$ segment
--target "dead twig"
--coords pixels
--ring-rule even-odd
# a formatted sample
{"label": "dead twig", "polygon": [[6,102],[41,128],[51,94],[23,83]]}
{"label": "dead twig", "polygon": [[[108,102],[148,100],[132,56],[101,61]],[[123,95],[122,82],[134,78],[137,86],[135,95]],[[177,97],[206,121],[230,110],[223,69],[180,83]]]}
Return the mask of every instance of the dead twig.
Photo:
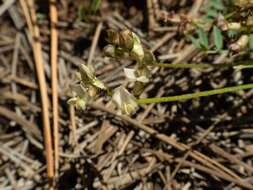
{"label": "dead twig", "polygon": [[42,48],[39,39],[40,39],[40,35],[38,26],[35,24],[37,23],[36,14],[33,4],[32,0],[25,2],[21,0],[20,1],[20,3],[24,12],[29,29],[29,30],[33,37],[33,45],[32,43],[34,57],[35,61],[36,70],[39,83],[41,97],[42,105],[43,120],[44,134],[44,140],[46,152],[47,168],[47,174],[50,184],[50,189],[54,189],[52,187],[52,181],[54,177],[54,168],[52,142],[51,130],[50,128],[49,113],[48,108],[49,110],[49,103],[47,95],[47,88],[44,69],[43,66]]}
{"label": "dead twig", "polygon": [[[164,134],[160,133],[154,129],[144,125],[135,120],[128,117],[124,115],[120,115],[118,114],[114,111],[103,106],[96,104],[92,104],[91,106],[96,109],[98,109],[107,112],[116,116],[129,123],[134,127],[138,129],[142,130],[154,137],[162,141],[171,145],[179,150],[184,151],[188,150],[191,148],[189,146],[182,143],[177,142],[176,139],[175,139]],[[220,164],[216,161],[195,150],[192,150],[189,154],[190,156],[198,161],[203,164],[221,174],[228,177],[228,179],[235,179],[232,181],[237,181],[237,184],[243,184],[248,187],[249,188],[253,188],[251,184],[245,182],[243,183],[243,179],[242,179],[232,171]]]}
{"label": "dead twig", "polygon": [[92,64],[93,56],[94,58],[95,49],[97,45],[98,41],[102,28],[103,25],[101,21],[97,26],[96,28],[95,35],[94,35],[90,51],[87,63],[87,65],[91,65]]}
{"label": "dead twig", "polygon": [[53,107],[52,105],[53,113],[53,124],[54,144],[54,150],[55,168],[55,172],[56,178],[58,174],[59,162],[59,124],[58,119],[59,121],[58,104],[58,78],[57,71],[58,71],[57,67],[58,47],[58,36],[57,27],[56,29],[58,18],[57,13],[56,0],[49,0],[50,17],[51,25],[51,49],[50,53],[51,63],[51,78],[52,84],[51,82],[52,90],[52,101]]}
{"label": "dead twig", "polygon": [[41,139],[41,133],[39,129],[34,124],[29,121],[18,115],[14,112],[4,107],[0,106],[0,115],[1,115],[11,120],[16,122],[17,123],[22,126],[24,131],[33,135],[38,139]]}

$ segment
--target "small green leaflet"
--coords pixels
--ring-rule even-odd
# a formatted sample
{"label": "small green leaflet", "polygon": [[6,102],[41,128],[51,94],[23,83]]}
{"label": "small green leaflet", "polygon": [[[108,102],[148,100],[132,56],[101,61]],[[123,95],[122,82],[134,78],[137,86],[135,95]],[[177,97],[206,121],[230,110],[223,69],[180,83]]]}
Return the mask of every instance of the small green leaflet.
{"label": "small green leaflet", "polygon": [[217,17],[219,12],[215,9],[208,9],[207,12],[207,17],[214,18],[216,18]]}
{"label": "small green leaflet", "polygon": [[92,0],[91,7],[92,12],[96,12],[98,9],[101,3],[101,0]]}
{"label": "small green leaflet", "polygon": [[253,49],[253,34],[250,34],[249,37],[249,47],[252,52]]}
{"label": "small green leaflet", "polygon": [[238,31],[228,30],[227,34],[229,38],[234,38],[238,37],[240,33]]}
{"label": "small green leaflet", "polygon": [[223,37],[221,31],[218,27],[214,26],[213,29],[212,34],[213,32],[213,37],[215,46],[218,51],[221,51],[223,47]]}
{"label": "small green leaflet", "polygon": [[189,38],[194,45],[198,48],[201,49],[201,46],[198,39],[194,38],[193,36],[189,36]]}
{"label": "small green leaflet", "polygon": [[203,30],[205,29],[200,28],[196,30],[198,31],[197,32],[199,39],[200,44],[203,49],[208,49],[208,38],[207,33]]}
{"label": "small green leaflet", "polygon": [[223,6],[222,0],[209,0],[210,6],[218,10],[222,11],[224,8],[224,4]]}

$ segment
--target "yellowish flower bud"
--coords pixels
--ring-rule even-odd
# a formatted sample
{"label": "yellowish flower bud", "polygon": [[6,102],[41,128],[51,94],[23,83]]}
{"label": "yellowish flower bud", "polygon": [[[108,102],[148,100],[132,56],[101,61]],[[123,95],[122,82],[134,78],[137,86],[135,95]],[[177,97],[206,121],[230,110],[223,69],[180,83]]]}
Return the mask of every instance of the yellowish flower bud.
{"label": "yellowish flower bud", "polygon": [[129,53],[127,52],[123,49],[119,47],[116,48],[114,45],[108,44],[110,45],[108,45],[104,47],[104,51],[105,55],[110,57],[118,59],[121,58],[129,58]]}
{"label": "yellowish flower bud", "polygon": [[108,88],[103,84],[105,83],[102,82],[96,77],[92,68],[83,64],[82,63],[79,67],[80,72],[81,74],[82,82],[88,86],[91,85],[100,89],[105,90]]}
{"label": "yellowish flower bud", "polygon": [[119,36],[118,32],[117,32],[113,30],[108,30],[107,33],[108,38],[107,39],[108,42],[115,45],[119,45]]}
{"label": "yellowish flower bud", "polygon": [[87,103],[87,99],[84,97],[80,98],[82,97],[74,97],[70,99],[69,98],[68,103],[73,105],[77,108],[75,109],[82,110],[84,111],[86,109]]}
{"label": "yellowish flower bud", "polygon": [[132,93],[133,93],[134,96],[139,96],[144,90],[147,84],[140,82],[136,81],[138,82],[135,82]]}
{"label": "yellowish flower bud", "polygon": [[104,52],[106,56],[112,57],[116,57],[115,50],[116,49],[114,45],[108,44],[110,45],[105,46],[104,48]]}
{"label": "yellowish flower bud", "polygon": [[246,8],[253,7],[253,0],[235,0],[234,2],[236,6],[238,6],[242,8]]}
{"label": "yellowish flower bud", "polygon": [[156,60],[152,52],[144,48],[144,58],[143,63],[147,65],[151,65],[154,64],[154,63]]}
{"label": "yellowish flower bud", "polygon": [[73,97],[68,100],[68,104],[70,104],[74,105],[77,109],[84,110],[86,109],[86,106],[89,99],[87,92],[87,88],[86,90],[82,85],[83,84],[78,84],[80,85],[75,85],[71,86],[73,95]]}
{"label": "yellowish flower bud", "polygon": [[139,61],[141,62],[144,58],[144,51],[141,43],[138,37],[133,33],[134,39],[133,37],[134,41],[133,47],[130,53],[130,55],[134,60]]}
{"label": "yellowish flower bud", "polygon": [[91,97],[95,97],[98,93],[98,89],[92,86],[89,86],[88,90],[87,91],[88,95]]}
{"label": "yellowish flower bud", "polygon": [[247,35],[242,35],[236,42],[230,45],[230,48],[234,51],[239,51],[245,48],[248,44],[249,40],[249,36]]}
{"label": "yellowish flower bud", "polygon": [[249,16],[248,17],[246,25],[248,26],[251,26],[252,28],[253,24],[253,15]]}
{"label": "yellowish flower bud", "polygon": [[222,14],[219,14],[217,18],[217,26],[223,31],[229,30],[228,29],[228,22],[227,22]]}
{"label": "yellowish flower bud", "polygon": [[237,22],[230,22],[232,23],[227,23],[227,28],[231,30],[236,30],[236,31],[241,29],[241,23]]}
{"label": "yellowish flower bud", "polygon": [[82,80],[85,84],[87,83],[89,83],[95,78],[94,73],[93,67],[92,69],[90,66],[87,66],[83,64],[82,63],[79,67],[79,69],[81,76]]}
{"label": "yellowish flower bud", "polygon": [[131,50],[132,49],[134,44],[133,33],[129,30],[124,30],[120,32],[119,39],[119,46],[121,46],[124,50],[124,48],[128,50]]}

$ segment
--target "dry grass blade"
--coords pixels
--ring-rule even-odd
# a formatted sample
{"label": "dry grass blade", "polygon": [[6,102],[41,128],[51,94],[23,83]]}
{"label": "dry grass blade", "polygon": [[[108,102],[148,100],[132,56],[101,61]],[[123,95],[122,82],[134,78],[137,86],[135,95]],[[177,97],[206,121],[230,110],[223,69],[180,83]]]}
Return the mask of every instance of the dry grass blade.
{"label": "dry grass blade", "polygon": [[103,25],[101,21],[97,26],[94,37],[93,39],[91,48],[90,53],[89,55],[87,64],[90,65],[92,64],[93,56],[94,58],[95,49],[97,45],[98,41],[102,28]]}
{"label": "dry grass blade", "polygon": [[[192,149],[193,146],[195,146],[201,142],[214,128],[218,123],[220,121],[217,121],[213,123],[210,127],[206,129],[202,135],[197,139],[197,141],[191,144],[190,147]],[[171,181],[174,178],[177,172],[183,163],[187,158],[190,153],[191,150],[189,150],[188,150],[183,157],[174,170],[171,175]]]}
{"label": "dry grass blade", "polygon": [[28,133],[33,134],[36,138],[41,139],[41,133],[35,125],[29,121],[18,115],[14,112],[4,107],[0,106],[0,115],[5,117],[13,121],[14,121],[23,127],[24,131]]}
{"label": "dry grass blade", "polygon": [[78,138],[76,132],[77,134],[76,130],[76,126],[75,115],[75,109],[73,105],[70,105],[69,108],[70,122],[72,123],[70,124],[71,132],[72,136],[70,137],[71,139],[72,144],[75,145],[77,144]]}
{"label": "dry grass blade", "polygon": [[[165,189],[169,190],[212,189],[253,189],[253,141],[252,121],[253,89],[244,90],[231,94],[226,94],[208,97],[195,98],[187,101],[176,101],[190,92],[197,93],[191,97],[252,87],[253,77],[250,73],[253,35],[246,31],[250,28],[249,8],[242,9],[226,0],[216,1],[197,0],[193,1],[150,0],[138,1],[110,1],[92,0],[88,1],[50,0],[45,1],[25,0],[2,0],[0,7],[1,26],[0,33],[0,189],[15,190],[45,189],[49,190],[80,189]],[[116,96],[116,88],[122,86],[134,95],[138,103],[137,109],[130,115],[120,114],[120,110],[129,112],[135,105],[134,101],[128,101],[128,96]],[[90,67],[84,72],[79,70],[81,63]],[[246,37],[242,47],[239,42],[242,37]],[[121,100],[119,105],[115,104],[115,98]],[[141,85],[142,81],[148,78],[149,82]],[[109,89],[104,91],[101,82]],[[242,68],[234,68],[235,65],[246,66]],[[178,102],[159,102],[173,100]]]}
{"label": "dry grass blade", "polygon": [[[54,177],[54,167],[53,156],[52,141],[50,125],[49,116],[49,103],[47,95],[47,89],[45,75],[43,65],[43,61],[41,44],[39,40],[40,39],[40,35],[38,26],[35,24],[37,23],[36,14],[33,4],[32,0],[25,2],[21,0],[20,2],[24,12],[25,12],[25,15],[29,30],[33,37],[33,45],[32,43],[34,57],[35,61],[36,70],[39,83],[40,92],[41,96],[42,108],[43,117],[44,139],[45,147],[46,151],[47,169],[47,175],[50,182],[51,183]],[[31,24],[34,23],[34,25]]]}
{"label": "dry grass blade", "polygon": [[0,16],[6,11],[7,11],[10,6],[16,1],[14,0],[6,0],[8,1],[3,1],[5,2],[1,5],[0,10]]}
{"label": "dry grass blade", "polygon": [[51,66],[52,80],[52,94],[53,114],[53,123],[54,143],[54,152],[55,166],[55,170],[56,176],[57,176],[59,165],[59,137],[58,114],[58,88],[57,65],[58,45],[58,41],[57,22],[57,14],[56,1],[54,0],[50,0],[49,2],[50,10],[51,30]]}
{"label": "dry grass blade", "polygon": [[[113,111],[108,109],[104,106],[96,104],[92,104],[91,106],[96,109],[100,109],[101,110],[109,113],[115,115],[125,121],[131,124],[138,129],[142,130],[156,138],[162,141],[171,145],[177,149],[183,151],[190,150],[189,146],[185,144],[177,142],[177,140],[159,132],[154,129],[140,123],[139,122],[124,115],[120,115]],[[253,186],[250,184],[246,182],[233,172],[216,161],[195,150],[191,151],[190,151],[189,155],[196,160],[222,175],[227,176],[227,179],[232,179],[234,180],[230,182],[235,182],[239,185],[243,185],[245,187],[249,189],[253,188]]]}

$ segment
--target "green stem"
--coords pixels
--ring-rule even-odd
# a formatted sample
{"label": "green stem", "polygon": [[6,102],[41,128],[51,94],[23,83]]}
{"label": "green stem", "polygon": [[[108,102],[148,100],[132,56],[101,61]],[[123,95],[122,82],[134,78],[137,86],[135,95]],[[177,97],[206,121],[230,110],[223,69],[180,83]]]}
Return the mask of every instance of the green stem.
{"label": "green stem", "polygon": [[253,88],[253,83],[249,83],[251,84],[247,84],[230,87],[227,87],[219,89],[211,90],[200,92],[193,93],[181,95],[165,97],[158,98],[145,98],[139,99],[137,100],[138,104],[145,104],[154,103],[169,102],[186,100],[196,98],[207,96],[215,95],[220,94],[235,92],[241,90],[249,89]]}
{"label": "green stem", "polygon": [[201,68],[221,68],[238,67],[242,66],[242,68],[252,68],[253,63],[251,62],[253,61],[248,61],[246,62],[241,62],[234,64],[225,63],[221,64],[217,64],[203,63],[189,63],[175,64],[161,63],[157,62],[153,64],[155,66],[165,68],[175,68],[173,69],[182,68],[188,69]]}
{"label": "green stem", "polygon": [[253,65],[237,65],[239,66],[234,66],[235,69],[252,69],[253,67]]}
{"label": "green stem", "polygon": [[216,68],[228,67],[232,65],[226,64],[216,64],[218,65],[210,64],[205,64],[201,63],[197,64],[191,63],[193,64],[188,63],[190,64],[185,63],[187,64],[169,64],[161,63],[157,63],[153,65],[156,66],[164,68],[190,68],[194,69],[192,68],[214,68],[218,67]]}

